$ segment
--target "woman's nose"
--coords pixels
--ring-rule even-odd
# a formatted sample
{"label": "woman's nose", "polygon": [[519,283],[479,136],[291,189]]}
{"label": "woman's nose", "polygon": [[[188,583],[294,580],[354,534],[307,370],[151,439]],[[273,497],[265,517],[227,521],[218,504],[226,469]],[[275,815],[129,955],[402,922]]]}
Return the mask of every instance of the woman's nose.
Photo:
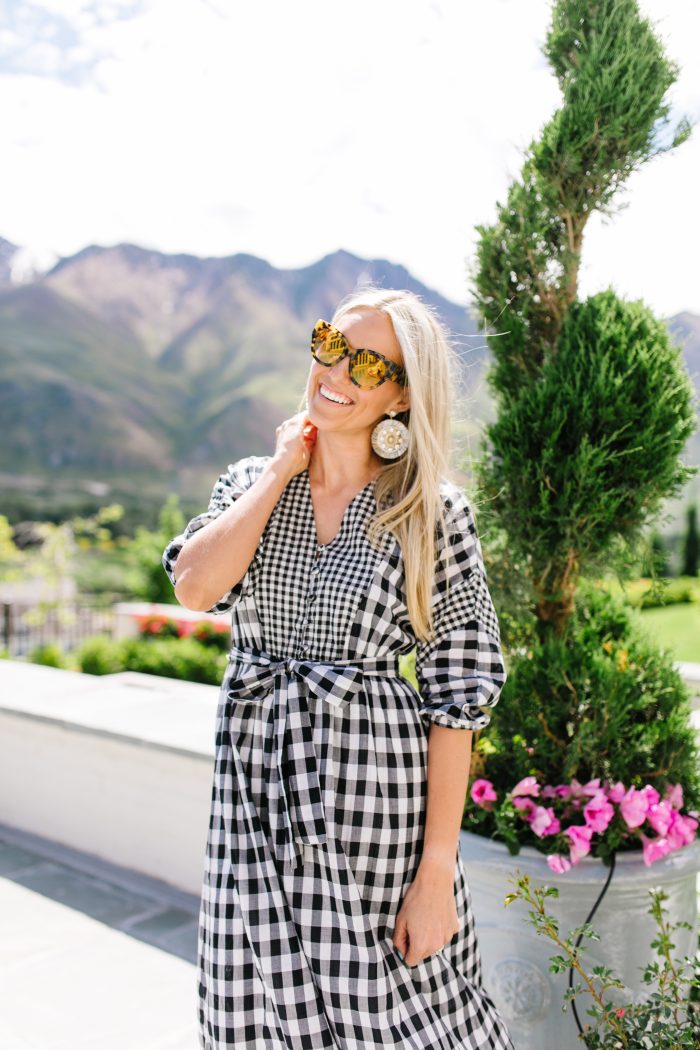
{"label": "woman's nose", "polygon": [[349,360],[347,356],[328,368],[328,372],[329,382],[341,384],[350,382],[349,367]]}

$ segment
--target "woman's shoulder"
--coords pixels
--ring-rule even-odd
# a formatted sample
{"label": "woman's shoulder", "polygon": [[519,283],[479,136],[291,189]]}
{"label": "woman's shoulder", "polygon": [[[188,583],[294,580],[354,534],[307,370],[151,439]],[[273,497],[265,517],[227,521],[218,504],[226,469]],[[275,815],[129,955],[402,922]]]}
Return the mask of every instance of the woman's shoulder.
{"label": "woman's shoulder", "polygon": [[272,457],[268,455],[261,456],[252,454],[254,455],[248,455],[228,464],[227,468],[227,472],[230,477],[239,480],[244,480],[250,483],[258,477],[266,465]]}
{"label": "woman's shoulder", "polygon": [[472,518],[472,503],[460,485],[452,479],[442,476],[439,489],[447,523],[463,522],[466,518]]}

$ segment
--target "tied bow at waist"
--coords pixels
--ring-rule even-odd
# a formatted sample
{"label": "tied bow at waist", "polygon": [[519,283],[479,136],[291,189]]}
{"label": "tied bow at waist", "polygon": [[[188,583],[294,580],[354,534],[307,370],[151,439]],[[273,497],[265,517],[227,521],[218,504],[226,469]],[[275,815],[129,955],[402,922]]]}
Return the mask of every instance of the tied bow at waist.
{"label": "tied bow at waist", "polygon": [[275,658],[263,653],[248,652],[232,647],[228,659],[239,664],[228,684],[227,699],[235,703],[261,702],[269,692],[274,690],[273,715],[273,752],[269,767],[265,767],[275,857],[290,871],[298,865],[301,856],[296,841],[320,846],[328,841],[317,757],[315,750],[308,701],[309,694],[339,710],[361,691],[364,675],[398,675],[398,658],[357,659],[351,663],[329,663],[295,657]]}

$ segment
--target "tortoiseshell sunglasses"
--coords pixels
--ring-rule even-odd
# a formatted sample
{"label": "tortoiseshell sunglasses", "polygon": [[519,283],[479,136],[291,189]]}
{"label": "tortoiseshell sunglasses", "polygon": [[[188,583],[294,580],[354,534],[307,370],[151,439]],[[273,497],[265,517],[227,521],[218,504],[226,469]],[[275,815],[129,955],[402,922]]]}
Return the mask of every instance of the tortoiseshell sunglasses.
{"label": "tortoiseshell sunglasses", "polygon": [[375,351],[363,349],[352,350],[344,334],[324,320],[319,319],[313,329],[311,341],[311,353],[316,361],[330,367],[345,356],[349,358],[349,371],[352,382],[362,389],[374,389],[387,380],[407,386],[407,378],[404,368]]}

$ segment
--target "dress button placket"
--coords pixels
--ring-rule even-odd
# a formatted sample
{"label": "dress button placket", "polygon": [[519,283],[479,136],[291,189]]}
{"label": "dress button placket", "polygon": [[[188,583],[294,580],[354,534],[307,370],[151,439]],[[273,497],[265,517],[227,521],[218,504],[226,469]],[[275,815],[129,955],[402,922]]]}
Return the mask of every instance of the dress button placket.
{"label": "dress button placket", "polygon": [[308,639],[308,628],[311,620],[309,606],[313,606],[316,600],[316,589],[320,568],[319,564],[323,553],[323,545],[317,544],[314,559],[314,563],[311,569],[311,583],[306,595],[306,608],[303,616],[300,622],[300,637],[299,654],[302,656],[308,655],[310,651],[310,647]]}

